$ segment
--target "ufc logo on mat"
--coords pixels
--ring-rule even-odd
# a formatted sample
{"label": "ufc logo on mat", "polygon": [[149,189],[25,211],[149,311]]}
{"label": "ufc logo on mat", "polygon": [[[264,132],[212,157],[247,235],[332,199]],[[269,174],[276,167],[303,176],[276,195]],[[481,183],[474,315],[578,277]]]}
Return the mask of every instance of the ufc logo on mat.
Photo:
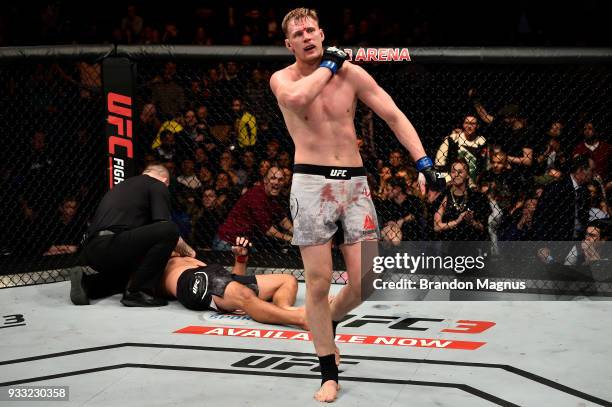
{"label": "ufc logo on mat", "polygon": [[[304,367],[313,372],[320,372],[319,364],[317,359],[309,358],[302,358],[267,355],[263,356],[255,355],[251,355],[231,365],[232,367],[236,367],[254,369],[261,369],[270,368],[274,370],[286,370],[297,367]],[[355,365],[360,362],[343,360],[343,364],[348,364]],[[341,374],[342,370],[338,370]]]}
{"label": "ufc logo on mat", "polygon": [[347,175],[347,170],[333,169],[330,172],[330,176],[333,177],[346,177]]}

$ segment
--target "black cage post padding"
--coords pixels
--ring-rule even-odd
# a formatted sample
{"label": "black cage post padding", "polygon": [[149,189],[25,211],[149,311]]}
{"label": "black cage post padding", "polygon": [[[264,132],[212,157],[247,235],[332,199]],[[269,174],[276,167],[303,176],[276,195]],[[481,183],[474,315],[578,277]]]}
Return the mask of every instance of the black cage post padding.
{"label": "black cage post padding", "polygon": [[135,146],[137,142],[135,124],[134,86],[136,77],[136,64],[124,57],[110,57],[104,59],[102,67],[103,77],[103,93],[105,100],[105,109],[107,117],[106,129],[107,143],[106,150],[108,157],[108,182],[109,189],[126,179],[137,174],[135,158]]}

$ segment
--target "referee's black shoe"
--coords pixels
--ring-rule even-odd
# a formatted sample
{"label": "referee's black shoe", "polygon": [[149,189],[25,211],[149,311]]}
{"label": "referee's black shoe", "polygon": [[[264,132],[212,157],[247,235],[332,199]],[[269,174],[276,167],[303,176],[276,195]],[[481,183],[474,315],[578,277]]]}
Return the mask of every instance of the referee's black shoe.
{"label": "referee's black shoe", "polygon": [[70,270],[70,282],[71,280],[70,299],[74,305],[89,305],[90,301],[84,279],[84,275],[82,267],[75,267]]}
{"label": "referee's black shoe", "polygon": [[142,291],[132,291],[126,290],[121,301],[124,306],[131,307],[157,307],[164,306],[168,305],[168,301],[162,298],[154,297]]}

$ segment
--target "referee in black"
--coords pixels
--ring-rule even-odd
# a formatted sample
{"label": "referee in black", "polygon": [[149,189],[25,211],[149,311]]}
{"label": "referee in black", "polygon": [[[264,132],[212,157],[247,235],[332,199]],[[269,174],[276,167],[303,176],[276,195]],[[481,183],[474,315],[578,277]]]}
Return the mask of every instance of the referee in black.
{"label": "referee in black", "polygon": [[100,298],[123,292],[122,304],[131,307],[153,307],[167,305],[167,301],[155,293],[168,260],[174,250],[183,256],[195,257],[195,252],[179,235],[178,228],[171,220],[169,184],[170,178],[168,170],[162,165],[154,164],[146,167],[142,175],[131,177],[117,185],[104,196],[89,226],[82,253],[87,264],[99,273],[92,275],[85,275],[78,268],[71,271],[71,300],[76,305],[88,305],[90,298]]}

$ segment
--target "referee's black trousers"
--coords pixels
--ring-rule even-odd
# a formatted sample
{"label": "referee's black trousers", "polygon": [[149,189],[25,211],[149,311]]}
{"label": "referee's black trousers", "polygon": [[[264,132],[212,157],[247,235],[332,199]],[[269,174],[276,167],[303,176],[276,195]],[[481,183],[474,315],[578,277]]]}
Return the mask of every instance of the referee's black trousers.
{"label": "referee's black trousers", "polygon": [[172,222],[161,221],[130,230],[111,235],[104,235],[91,238],[83,249],[83,255],[87,264],[99,274],[86,276],[85,284],[90,298],[100,298],[122,292],[127,288],[131,291],[143,291],[154,295],[159,284],[168,260],[179,239],[178,227]]}

